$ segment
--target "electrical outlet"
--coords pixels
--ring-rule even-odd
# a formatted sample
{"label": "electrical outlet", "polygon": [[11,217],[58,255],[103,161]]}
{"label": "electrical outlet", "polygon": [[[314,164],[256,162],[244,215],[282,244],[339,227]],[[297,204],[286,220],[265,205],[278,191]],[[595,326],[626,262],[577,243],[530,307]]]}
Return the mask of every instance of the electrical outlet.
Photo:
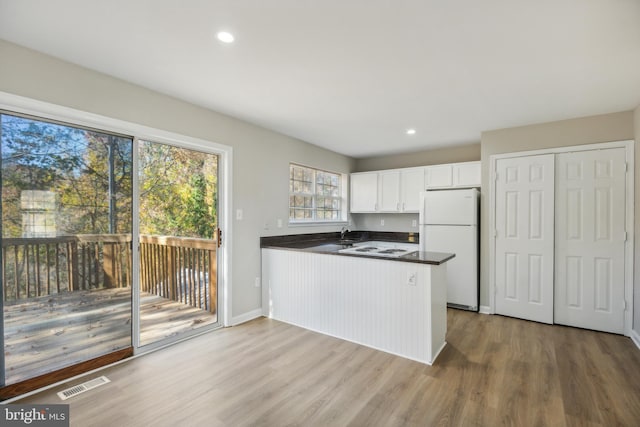
{"label": "electrical outlet", "polygon": [[383,226],[385,225],[385,220],[383,219],[380,220],[380,225]]}
{"label": "electrical outlet", "polygon": [[283,227],[283,223],[282,219],[277,219],[277,226],[278,228],[282,228]]}
{"label": "electrical outlet", "polygon": [[413,219],[415,220],[412,220],[412,227],[417,227],[417,220]]}
{"label": "electrical outlet", "polygon": [[241,209],[237,209],[236,212],[236,220],[242,220],[243,218],[243,210]]}
{"label": "electrical outlet", "polygon": [[257,288],[259,288],[261,284],[261,280],[260,277],[255,277],[254,286]]}
{"label": "electrical outlet", "polygon": [[268,230],[270,227],[269,222],[264,222],[264,230]]}
{"label": "electrical outlet", "polygon": [[411,286],[416,286],[417,282],[417,272],[408,272],[407,275],[407,284]]}

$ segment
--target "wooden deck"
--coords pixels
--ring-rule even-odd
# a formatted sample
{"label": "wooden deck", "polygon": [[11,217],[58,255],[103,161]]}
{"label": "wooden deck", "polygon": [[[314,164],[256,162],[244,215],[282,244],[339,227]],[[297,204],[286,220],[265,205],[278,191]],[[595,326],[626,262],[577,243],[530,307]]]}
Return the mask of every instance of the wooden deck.
{"label": "wooden deck", "polygon": [[[4,303],[4,324],[5,332],[4,343],[6,376],[5,383],[11,384],[117,350],[131,346],[131,288],[118,288],[103,290],[70,292],[30,299],[25,302],[12,305]],[[217,316],[206,311],[144,292],[141,295],[141,346],[191,330],[215,323]]]}

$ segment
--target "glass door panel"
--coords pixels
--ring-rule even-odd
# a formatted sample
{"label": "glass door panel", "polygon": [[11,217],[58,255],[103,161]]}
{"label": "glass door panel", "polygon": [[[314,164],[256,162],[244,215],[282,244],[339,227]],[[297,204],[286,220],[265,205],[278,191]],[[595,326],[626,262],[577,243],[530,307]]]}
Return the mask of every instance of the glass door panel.
{"label": "glass door panel", "polygon": [[218,155],[146,141],[139,141],[139,170],[140,278],[140,347],[185,336],[203,328],[217,326],[218,322],[217,261],[217,237]]}
{"label": "glass door panel", "polygon": [[131,297],[132,275],[131,241],[132,225],[132,138],[18,115],[0,113],[2,210],[1,301],[3,312],[3,351],[0,365],[2,386],[14,384],[111,353],[132,347]]}

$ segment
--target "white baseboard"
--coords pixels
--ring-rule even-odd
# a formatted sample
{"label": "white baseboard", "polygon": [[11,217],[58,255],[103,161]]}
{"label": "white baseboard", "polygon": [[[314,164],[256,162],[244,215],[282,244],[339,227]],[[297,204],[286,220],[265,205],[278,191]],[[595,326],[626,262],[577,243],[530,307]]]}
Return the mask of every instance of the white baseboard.
{"label": "white baseboard", "polygon": [[482,306],[482,304],[479,308],[479,313],[482,314],[492,314],[491,307],[489,306]]}
{"label": "white baseboard", "polygon": [[263,313],[261,308],[254,310],[251,311],[238,316],[232,317],[230,326],[235,326],[249,321],[263,316]]}
{"label": "white baseboard", "polygon": [[630,336],[632,340],[638,348],[639,350],[640,348],[640,333],[637,332],[633,330],[631,330],[631,332]]}

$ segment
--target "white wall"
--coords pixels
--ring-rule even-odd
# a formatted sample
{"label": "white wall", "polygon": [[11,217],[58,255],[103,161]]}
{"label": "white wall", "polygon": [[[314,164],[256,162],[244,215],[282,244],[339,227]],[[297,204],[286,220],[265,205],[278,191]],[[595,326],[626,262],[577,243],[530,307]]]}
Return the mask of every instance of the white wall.
{"label": "white wall", "polygon": [[[233,148],[233,210],[240,208],[244,210],[244,220],[236,221],[233,217],[232,318],[261,309],[261,289],[254,287],[254,278],[260,276],[260,261],[259,238],[263,235],[339,231],[338,226],[287,228],[288,208],[288,165],[291,161],[346,174],[354,170],[355,160],[234,118],[181,101],[124,81],[74,65],[4,41],[0,39],[0,91],[6,92],[67,107],[223,144]],[[282,218],[285,225],[283,229],[275,229],[277,218]],[[271,226],[269,230],[264,229],[265,222]]]}
{"label": "white wall", "polygon": [[415,152],[395,154],[357,159],[355,167],[357,172],[366,171],[401,168],[460,162],[475,161],[480,160],[481,156],[481,151],[480,142],[452,147],[424,150]]}

